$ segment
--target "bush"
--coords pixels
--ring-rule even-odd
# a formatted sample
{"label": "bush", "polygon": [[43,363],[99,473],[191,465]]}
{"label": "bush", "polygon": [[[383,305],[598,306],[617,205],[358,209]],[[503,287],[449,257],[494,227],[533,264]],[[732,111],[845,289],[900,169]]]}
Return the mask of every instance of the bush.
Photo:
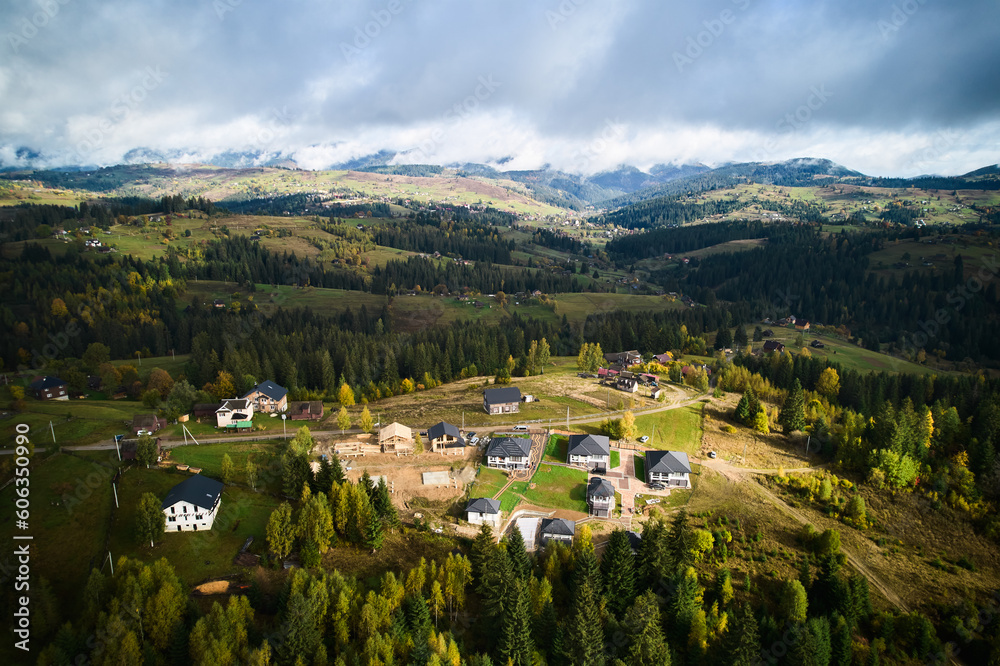
{"label": "bush", "polygon": [[967,555],[964,555],[955,563],[960,567],[969,571],[976,572],[976,567],[974,563]]}
{"label": "bush", "polygon": [[727,424],[723,426],[722,425],[721,430],[724,432],[731,434],[735,433],[737,430],[733,425]]}

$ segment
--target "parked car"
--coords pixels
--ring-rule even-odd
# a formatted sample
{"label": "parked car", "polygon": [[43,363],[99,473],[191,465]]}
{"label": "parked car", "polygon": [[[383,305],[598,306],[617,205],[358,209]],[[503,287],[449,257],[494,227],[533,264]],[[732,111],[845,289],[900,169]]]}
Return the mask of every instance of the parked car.
{"label": "parked car", "polygon": [[473,434],[469,440],[470,444],[475,445],[479,442],[479,438],[477,435]]}
{"label": "parked car", "polygon": [[711,451],[707,454],[710,459],[714,459],[717,458],[717,455],[715,451]]}
{"label": "parked car", "polygon": [[513,428],[514,431],[526,431],[528,430],[528,426],[526,425],[515,425]]}
{"label": "parked car", "polygon": [[649,436],[643,436],[638,439],[638,441],[641,443],[645,443],[649,441]]}
{"label": "parked car", "polygon": [[657,482],[653,482],[655,483],[649,484],[650,489],[655,490],[665,490],[666,486],[664,484]]}

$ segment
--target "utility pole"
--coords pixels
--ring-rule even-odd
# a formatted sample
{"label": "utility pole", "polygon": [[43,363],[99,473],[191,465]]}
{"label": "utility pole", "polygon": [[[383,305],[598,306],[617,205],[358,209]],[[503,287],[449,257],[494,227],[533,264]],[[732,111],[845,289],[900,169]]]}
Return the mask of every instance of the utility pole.
{"label": "utility pole", "polygon": [[568,431],[569,429],[570,413],[570,409],[568,405],[567,407],[567,414],[566,427]]}
{"label": "utility pole", "polygon": [[116,486],[114,483],[112,484],[115,498],[116,508],[116,509],[119,508],[119,503],[117,495]]}
{"label": "utility pole", "polygon": [[52,439],[54,445],[56,442],[56,438],[54,432],[54,428],[53,423],[50,419],[50,428],[52,435]]}
{"label": "utility pole", "polygon": [[111,573],[113,577],[114,574],[113,564],[113,560],[110,550],[108,553],[108,560],[110,564],[111,568]]}

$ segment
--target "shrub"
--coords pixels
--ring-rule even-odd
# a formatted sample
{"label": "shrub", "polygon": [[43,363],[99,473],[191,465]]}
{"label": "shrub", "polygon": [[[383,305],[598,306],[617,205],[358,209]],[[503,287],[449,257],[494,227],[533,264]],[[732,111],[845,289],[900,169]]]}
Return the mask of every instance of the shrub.
{"label": "shrub", "polygon": [[737,430],[734,426],[730,424],[727,424],[723,426],[722,425],[721,430],[729,434],[733,434],[737,432]]}
{"label": "shrub", "polygon": [[963,555],[956,563],[958,566],[970,571],[976,572],[976,567],[974,563],[967,555]]}

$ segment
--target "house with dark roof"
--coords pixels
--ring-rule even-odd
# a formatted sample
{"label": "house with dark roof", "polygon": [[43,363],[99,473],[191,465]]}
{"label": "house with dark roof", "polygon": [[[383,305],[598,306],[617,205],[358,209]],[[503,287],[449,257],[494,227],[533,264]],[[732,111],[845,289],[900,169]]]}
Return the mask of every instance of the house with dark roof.
{"label": "house with dark roof", "polygon": [[571,543],[575,535],[575,521],[558,518],[546,518],[541,521],[541,541],[543,545],[552,540],[561,541],[567,543]]}
{"label": "house with dark roof", "polygon": [[668,351],[661,354],[654,355],[653,359],[662,365],[666,365],[674,360],[671,352]]}
{"label": "house with dark roof", "polygon": [[490,441],[486,451],[486,459],[488,467],[507,470],[528,469],[530,462],[531,440],[526,438],[494,437]]}
{"label": "house with dark roof", "polygon": [[810,322],[806,320],[800,320],[795,321],[795,330],[804,332],[810,330]]}
{"label": "house with dark roof", "polygon": [[521,399],[521,395],[520,390],[516,387],[503,387],[499,388],[492,388],[484,390],[484,409],[489,414],[515,413],[519,412],[519,406]]}
{"label": "house with dark roof", "polygon": [[590,479],[587,488],[587,501],[591,516],[606,518],[611,517],[616,505],[615,494],[615,488],[611,482],[600,477],[595,476]]}
{"label": "house with dark roof", "polygon": [[683,452],[673,451],[647,451],[646,456],[646,479],[648,484],[661,483],[671,488],[691,488],[690,477],[691,469],[687,454]]}
{"label": "house with dark roof", "polygon": [[460,454],[464,453],[465,441],[460,432],[457,426],[442,421],[430,427],[427,431],[427,435],[429,440],[431,451],[446,454]]}
{"label": "house with dark roof", "polygon": [[818,340],[813,340],[810,344],[811,347],[816,348],[824,348],[825,344],[822,342]]}
{"label": "house with dark roof", "polygon": [[642,362],[641,354],[636,350],[630,350],[621,352],[604,354],[605,360],[612,364],[619,364],[626,367],[637,364]]}
{"label": "house with dark roof", "polygon": [[254,408],[253,403],[246,399],[240,399],[232,399],[223,401],[216,411],[217,427],[239,429],[244,426],[238,424],[252,423]]}
{"label": "house with dark roof", "polygon": [[224,485],[218,481],[196,474],[174,486],[163,501],[161,507],[166,517],[166,532],[211,530],[221,502],[221,496]]}
{"label": "house with dark roof", "polygon": [[45,376],[29,384],[29,388],[37,399],[42,400],[69,400],[66,382],[56,377],[49,376]]}
{"label": "house with dark roof", "polygon": [[322,418],[324,411],[324,407],[322,401],[297,401],[288,403],[288,418],[292,420],[305,420],[316,421]]}
{"label": "house with dark roof", "polygon": [[285,411],[287,407],[287,390],[272,381],[268,380],[259,384],[242,397],[250,401],[257,412],[270,413],[277,413]]}
{"label": "house with dark roof", "polygon": [[571,465],[582,465],[588,468],[596,468],[607,469],[610,461],[610,444],[608,436],[585,434],[569,435],[567,463]]}
{"label": "house with dark roof", "polygon": [[167,421],[154,414],[137,414],[133,416],[132,425],[132,432],[137,435],[141,432],[153,433],[167,425]]}
{"label": "house with dark roof", "polygon": [[638,392],[639,381],[633,377],[628,377],[620,376],[617,380],[615,385],[617,389],[625,392],[632,393]]}
{"label": "house with dark roof", "polygon": [[778,341],[774,340],[768,340],[764,342],[762,349],[763,353],[778,352],[779,354],[784,352],[784,344]]}
{"label": "house with dark roof", "polygon": [[495,528],[499,528],[501,523],[501,501],[489,498],[473,498],[469,500],[466,509],[467,519],[470,524],[480,525],[485,523],[490,525]]}

